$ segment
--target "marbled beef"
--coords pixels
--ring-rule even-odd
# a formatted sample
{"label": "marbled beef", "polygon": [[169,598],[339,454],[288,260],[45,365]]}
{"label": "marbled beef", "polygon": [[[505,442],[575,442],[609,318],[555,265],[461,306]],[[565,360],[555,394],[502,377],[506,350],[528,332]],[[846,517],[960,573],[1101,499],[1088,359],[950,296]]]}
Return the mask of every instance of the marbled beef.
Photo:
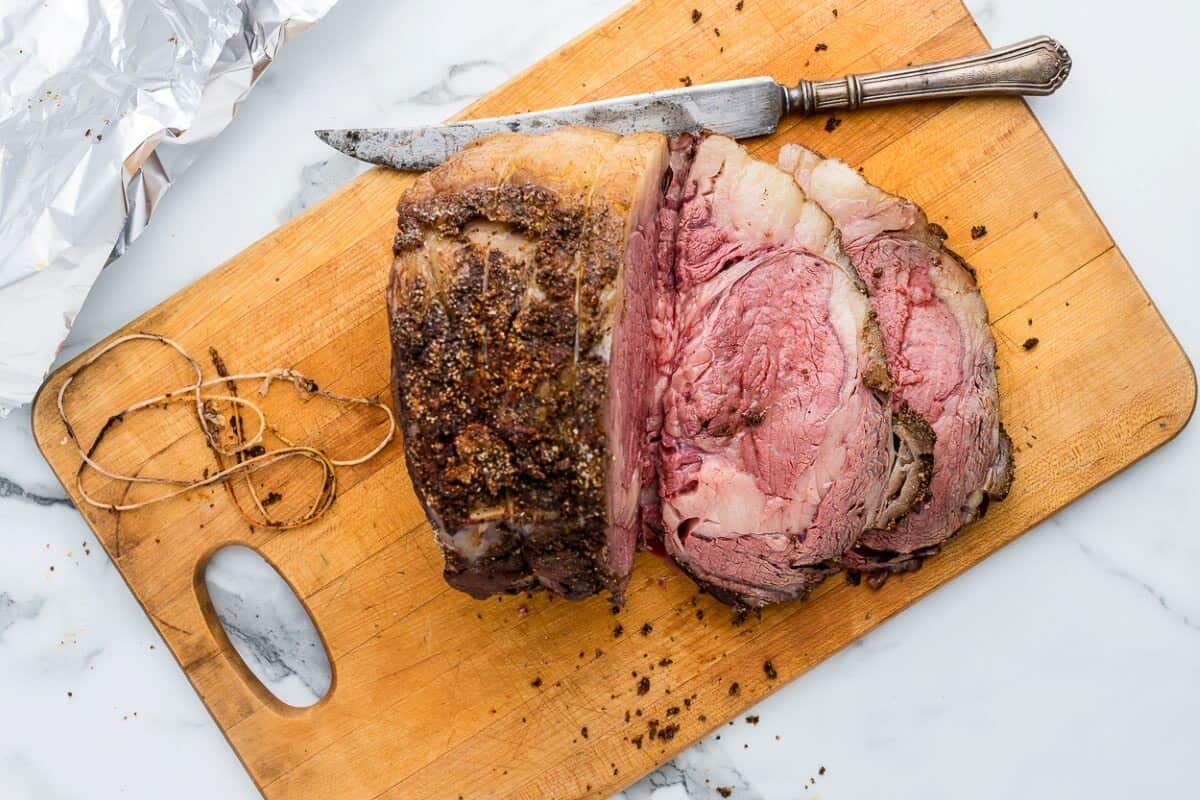
{"label": "marbled beef", "polygon": [[928,482],[932,438],[923,420],[892,407],[882,338],[861,283],[843,254],[831,219],[807,198],[789,173],[754,158],[730,138],[709,135],[700,141],[686,180],[675,246],[676,332],[664,405],[661,499],[666,551],[699,582],[726,599],[753,606],[800,597],[832,571],[864,530],[889,528],[922,497]]}
{"label": "marbled beef", "polygon": [[963,526],[984,513],[990,501],[1004,499],[1012,482],[1011,443],[1000,422],[994,339],[989,328],[987,310],[970,266],[943,245],[944,235],[914,203],[876,188],[846,165],[791,144],[780,153],[779,163],[834,220],[851,262],[869,286],[872,307],[880,322],[894,386],[893,405],[906,405],[927,419],[937,437],[929,501],[892,527],[866,531],[846,559],[847,567],[864,571],[912,569]]}

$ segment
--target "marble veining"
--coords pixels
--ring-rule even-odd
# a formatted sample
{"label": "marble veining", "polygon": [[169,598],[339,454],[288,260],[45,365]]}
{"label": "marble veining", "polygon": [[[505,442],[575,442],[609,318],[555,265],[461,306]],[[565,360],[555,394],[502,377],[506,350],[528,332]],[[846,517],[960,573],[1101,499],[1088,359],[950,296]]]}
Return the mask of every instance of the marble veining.
{"label": "marble veining", "polygon": [[[725,800],[786,800],[869,797],[1004,800],[1016,796],[1187,799],[1194,795],[1194,749],[1200,734],[1200,622],[1200,541],[1193,532],[1200,505],[1193,483],[1200,470],[1200,436],[1192,426],[1170,444],[885,624],[616,796],[615,800]],[[317,202],[367,167],[327,150],[310,130],[334,126],[427,124],[448,116],[615,10],[623,0],[342,0],[322,23],[290,43],[219,139],[168,195],[147,231],[127,255],[104,271],[61,353],[69,358]],[[0,423],[0,720],[0,798],[7,800],[120,797],[183,800],[247,800],[260,796],[152,625],[45,465],[31,439],[28,409]],[[1042,32],[1060,37],[1071,49],[1077,69],[1059,95],[1029,102],[1188,351],[1200,353],[1200,277],[1190,266],[1200,261],[1196,104],[1180,104],[1172,82],[1146,82],[1127,57],[1130,42],[1154,42],[1158,70],[1185,74],[1200,10],[1182,0],[1106,16],[1082,0],[968,0],[988,39],[1000,45]],[[237,649],[276,694],[302,705],[325,693],[330,669],[304,628],[305,613],[234,559],[221,556],[207,572],[209,590]],[[1154,147],[1129,147],[1146,136],[1146,116],[1112,97],[1139,97],[1153,112]]]}
{"label": "marble veining", "polygon": [[74,507],[73,503],[69,498],[43,495],[27,491],[15,482],[0,475],[0,500],[11,499],[24,500],[41,506],[62,505]]}
{"label": "marble veining", "polygon": [[6,592],[0,592],[0,642],[3,641],[5,631],[19,621],[27,621],[36,619],[44,603],[44,598],[36,596],[24,601],[15,600]]}
{"label": "marble veining", "polygon": [[451,65],[444,78],[435,85],[399,102],[420,105],[440,106],[474,99],[499,85],[509,77],[508,71],[501,65],[489,60],[476,60]]}
{"label": "marble veining", "polygon": [[615,796],[612,800],[668,800],[672,796],[694,800],[722,800],[727,797],[742,800],[764,800],[763,795],[753,788],[739,770],[731,755],[720,746],[713,734],[700,741],[668,763],[653,772],[634,785]]}
{"label": "marble veining", "polygon": [[1162,592],[1143,579],[1109,560],[1082,540],[1074,539],[1075,543],[1081,552],[1098,565],[1107,573],[1118,578],[1136,588],[1156,602],[1161,609],[1174,619],[1186,627],[1196,631],[1200,631],[1200,625],[1185,613],[1175,608],[1167,599]]}
{"label": "marble veining", "polygon": [[328,692],[332,679],[332,672],[328,656],[304,607],[274,569],[252,550],[239,546],[230,546],[216,552],[206,569],[205,580],[210,599],[221,623],[235,648],[250,669],[277,698],[290,705],[300,707],[312,706]]}

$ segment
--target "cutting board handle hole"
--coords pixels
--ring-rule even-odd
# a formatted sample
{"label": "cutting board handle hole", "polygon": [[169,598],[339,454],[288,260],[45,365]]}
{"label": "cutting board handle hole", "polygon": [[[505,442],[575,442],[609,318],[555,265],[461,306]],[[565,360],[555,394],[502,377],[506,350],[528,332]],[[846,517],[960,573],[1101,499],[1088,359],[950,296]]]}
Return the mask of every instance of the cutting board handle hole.
{"label": "cutting board handle hole", "polygon": [[197,590],[211,630],[228,659],[249,687],[269,705],[284,713],[313,706],[327,696],[333,684],[333,671],[326,646],[304,604],[281,574],[256,550],[240,544],[230,544],[217,549],[197,570]]}

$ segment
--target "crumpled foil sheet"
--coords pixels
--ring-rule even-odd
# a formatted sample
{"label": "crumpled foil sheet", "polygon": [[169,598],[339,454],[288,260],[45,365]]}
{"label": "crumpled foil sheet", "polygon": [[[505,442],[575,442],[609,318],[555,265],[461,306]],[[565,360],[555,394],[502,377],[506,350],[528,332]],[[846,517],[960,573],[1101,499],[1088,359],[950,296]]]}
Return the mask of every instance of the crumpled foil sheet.
{"label": "crumpled foil sheet", "polygon": [[232,118],[237,107],[286,41],[321,18],[337,0],[4,0],[0,5],[0,417],[32,399],[99,272],[140,234],[166,190]]}

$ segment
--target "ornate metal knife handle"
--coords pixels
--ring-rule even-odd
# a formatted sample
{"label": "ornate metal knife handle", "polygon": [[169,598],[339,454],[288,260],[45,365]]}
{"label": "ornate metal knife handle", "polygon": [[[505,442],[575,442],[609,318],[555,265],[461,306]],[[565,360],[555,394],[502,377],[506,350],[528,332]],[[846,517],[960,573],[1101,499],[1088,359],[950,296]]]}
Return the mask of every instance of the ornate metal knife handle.
{"label": "ornate metal knife handle", "polygon": [[1063,46],[1049,37],[1041,36],[976,55],[923,65],[814,82],[803,80],[795,87],[784,88],[784,112],[808,115],[832,109],[855,109],[865,106],[923,99],[993,94],[1012,95],[1048,95],[1057,90],[1066,79],[1071,67],[1070,57]]}

